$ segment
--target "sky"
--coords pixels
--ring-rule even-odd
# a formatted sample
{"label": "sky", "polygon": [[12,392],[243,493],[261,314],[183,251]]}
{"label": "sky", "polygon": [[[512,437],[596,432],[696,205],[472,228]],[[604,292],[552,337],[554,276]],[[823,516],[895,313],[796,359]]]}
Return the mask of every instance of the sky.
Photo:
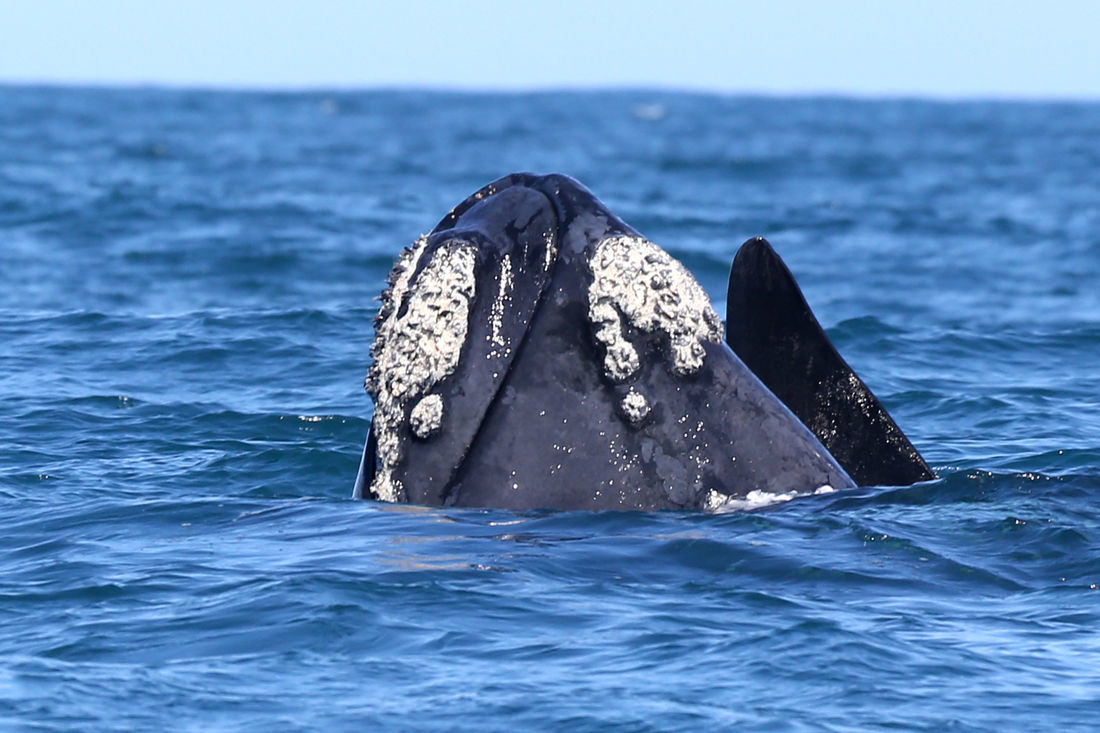
{"label": "sky", "polygon": [[716,0],[639,0],[635,2],[466,0],[462,2],[313,0],[0,0],[0,82],[270,88],[332,88],[407,87],[485,90],[636,87],[776,94],[831,94],[889,96],[1100,99],[1100,1],[866,0],[720,2]]}

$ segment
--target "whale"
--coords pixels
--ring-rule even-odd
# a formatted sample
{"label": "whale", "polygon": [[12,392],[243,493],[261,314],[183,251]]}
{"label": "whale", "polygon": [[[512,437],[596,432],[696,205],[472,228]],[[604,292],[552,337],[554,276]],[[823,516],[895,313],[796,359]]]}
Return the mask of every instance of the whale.
{"label": "whale", "polygon": [[834,350],[787,269],[764,239],[748,240],[733,261],[725,329],[703,288],[680,262],[618,218],[585,187],[566,175],[515,173],[488,184],[465,199],[399,255],[381,294],[365,387],[375,405],[352,495],[357,498],[411,504],[527,510],[709,511],[872,484],[910,483],[932,477],[929,468],[871,392]]}

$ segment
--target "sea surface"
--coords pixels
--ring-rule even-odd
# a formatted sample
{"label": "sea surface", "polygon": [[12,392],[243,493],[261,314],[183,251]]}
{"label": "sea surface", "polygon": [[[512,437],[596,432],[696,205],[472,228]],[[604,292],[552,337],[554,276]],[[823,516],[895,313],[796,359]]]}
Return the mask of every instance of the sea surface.
{"label": "sea surface", "polygon": [[[5,730],[787,730],[1094,730],[1100,719],[1100,104],[738,97],[639,91],[520,94],[389,92],[244,93],[182,90],[0,87],[0,727]],[[388,505],[349,498],[373,406],[363,390],[378,294],[396,254],[481,184],[518,169],[576,176],[622,218],[687,264],[723,312],[729,261],[744,239],[764,234],[786,260],[840,351],[883,401],[941,478],[915,487],[854,489],[731,514],[512,512]]]}

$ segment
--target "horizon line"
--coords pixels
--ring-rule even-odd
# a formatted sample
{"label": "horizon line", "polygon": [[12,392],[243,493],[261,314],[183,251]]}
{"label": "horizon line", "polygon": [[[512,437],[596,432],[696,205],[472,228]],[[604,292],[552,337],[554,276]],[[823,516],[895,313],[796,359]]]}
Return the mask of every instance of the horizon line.
{"label": "horizon line", "polygon": [[1091,104],[1100,103],[1100,94],[1064,94],[984,92],[943,92],[890,90],[810,89],[725,88],[701,86],[630,83],[626,84],[590,84],[576,83],[517,85],[484,85],[452,83],[399,83],[323,82],[303,84],[291,83],[169,81],[157,80],[23,79],[0,78],[0,87],[25,88],[90,89],[124,91],[189,91],[215,93],[300,94],[392,92],[483,95],[490,96],[557,94],[641,93],[782,99],[841,99],[857,101],[917,101],[947,103],[983,102],[992,103],[1050,103]]}

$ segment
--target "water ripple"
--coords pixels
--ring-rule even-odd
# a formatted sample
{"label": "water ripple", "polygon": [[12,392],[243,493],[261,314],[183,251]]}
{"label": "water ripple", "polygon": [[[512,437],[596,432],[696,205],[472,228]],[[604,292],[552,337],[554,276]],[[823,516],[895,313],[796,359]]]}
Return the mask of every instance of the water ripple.
{"label": "water ripple", "polygon": [[[1094,364],[1100,337],[1100,295],[1094,286],[1100,128],[1096,105],[751,98],[653,92],[492,95],[418,92],[211,93],[191,90],[30,88],[0,88],[0,439],[0,497],[6,539],[0,545],[0,721],[40,729],[607,729],[886,730],[1089,729],[1095,720],[1100,586],[1100,387]],[[723,311],[729,262],[740,241],[764,234],[784,256],[840,351],[877,393],[941,478],[904,488],[866,487],[733,514],[509,512],[377,505],[348,497],[371,410],[362,388],[378,294],[396,253],[471,191],[509,170],[563,171],[579,177],[630,223],[684,260]]]}

